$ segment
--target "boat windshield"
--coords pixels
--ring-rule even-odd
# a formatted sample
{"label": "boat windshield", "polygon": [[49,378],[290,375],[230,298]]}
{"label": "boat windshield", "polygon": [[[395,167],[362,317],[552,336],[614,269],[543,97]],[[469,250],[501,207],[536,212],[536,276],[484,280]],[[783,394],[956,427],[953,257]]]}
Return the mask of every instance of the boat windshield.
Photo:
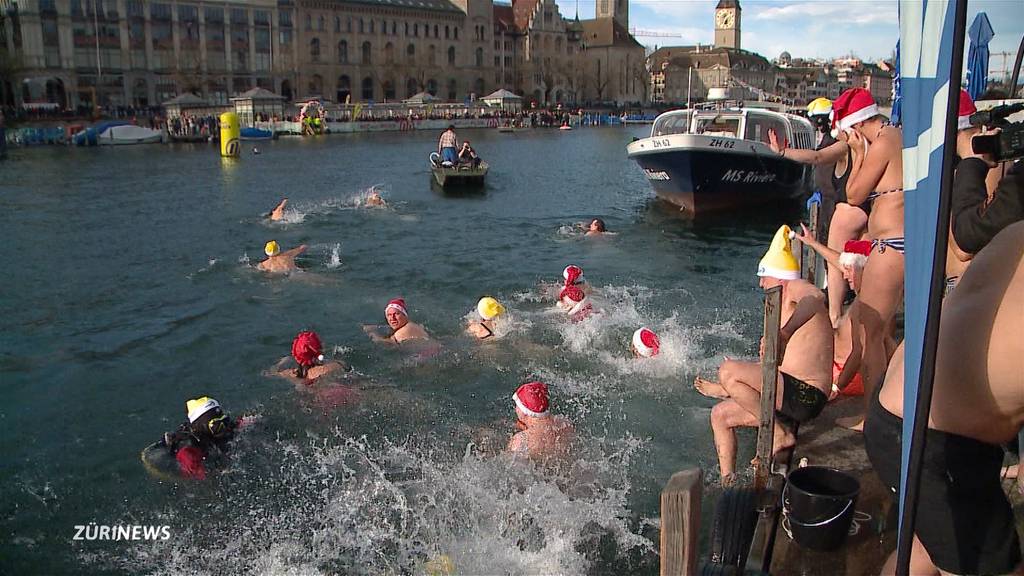
{"label": "boat windshield", "polygon": [[685,133],[689,132],[690,116],[690,111],[676,113],[667,113],[658,117],[655,122],[651,134],[653,136],[661,136],[675,134]]}
{"label": "boat windshield", "polygon": [[758,113],[748,113],[745,131],[744,139],[767,144],[769,142],[768,131],[773,130],[778,136],[780,142],[786,141],[788,137],[786,121],[783,117]]}
{"label": "boat windshield", "polygon": [[725,116],[720,114],[712,116],[699,116],[696,121],[694,133],[714,136],[737,137],[740,117],[736,115]]}

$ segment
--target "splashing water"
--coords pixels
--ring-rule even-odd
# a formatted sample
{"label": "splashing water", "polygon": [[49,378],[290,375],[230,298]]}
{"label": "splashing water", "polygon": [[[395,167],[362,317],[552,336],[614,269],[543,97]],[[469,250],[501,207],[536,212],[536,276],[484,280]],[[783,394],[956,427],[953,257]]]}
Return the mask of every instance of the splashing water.
{"label": "splashing water", "polygon": [[329,269],[336,269],[340,267],[342,263],[340,257],[340,243],[335,243],[332,247],[330,253],[329,258],[325,265]]}

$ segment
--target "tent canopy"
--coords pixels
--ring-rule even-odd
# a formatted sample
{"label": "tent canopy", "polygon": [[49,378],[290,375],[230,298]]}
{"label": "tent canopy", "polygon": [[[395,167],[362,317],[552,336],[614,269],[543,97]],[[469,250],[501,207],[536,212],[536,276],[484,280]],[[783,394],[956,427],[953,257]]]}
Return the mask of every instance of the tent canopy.
{"label": "tent canopy", "polygon": [[285,98],[275,93],[260,87],[256,87],[241,94],[237,97],[231,99],[232,101],[239,100],[244,100],[261,101],[270,100],[283,101]]}
{"label": "tent canopy", "polygon": [[521,100],[523,98],[505,89],[500,89],[482,98],[484,100]]}
{"label": "tent canopy", "polygon": [[435,102],[439,100],[438,98],[434,96],[427,92],[420,92],[409,98],[402,101],[407,104],[419,104]]}

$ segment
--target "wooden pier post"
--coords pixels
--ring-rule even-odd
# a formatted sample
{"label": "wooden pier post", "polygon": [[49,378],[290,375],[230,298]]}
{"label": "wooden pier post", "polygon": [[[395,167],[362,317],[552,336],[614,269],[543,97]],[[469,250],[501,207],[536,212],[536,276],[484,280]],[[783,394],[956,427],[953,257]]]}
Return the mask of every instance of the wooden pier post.
{"label": "wooden pier post", "polygon": [[757,440],[755,474],[754,480],[756,488],[761,489],[765,487],[772,470],[772,449],[774,432],[778,371],[778,341],[781,317],[781,286],[766,290],[763,334],[764,352],[762,360],[762,385],[760,422]]}
{"label": "wooden pier post", "polygon": [[661,494],[660,569],[660,576],[692,576],[696,574],[698,565],[698,539],[700,528],[701,502],[703,481],[701,468],[697,467],[677,472],[670,479]]}

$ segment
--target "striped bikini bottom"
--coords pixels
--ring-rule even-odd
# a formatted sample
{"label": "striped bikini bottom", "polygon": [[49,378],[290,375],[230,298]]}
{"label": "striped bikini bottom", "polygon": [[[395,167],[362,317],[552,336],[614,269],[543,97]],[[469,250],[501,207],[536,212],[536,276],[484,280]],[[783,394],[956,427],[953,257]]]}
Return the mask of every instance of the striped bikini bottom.
{"label": "striped bikini bottom", "polygon": [[897,251],[901,254],[905,254],[905,241],[904,237],[896,237],[890,238],[871,239],[871,247],[873,251],[876,247],[880,254],[885,252],[887,248],[891,248]]}

